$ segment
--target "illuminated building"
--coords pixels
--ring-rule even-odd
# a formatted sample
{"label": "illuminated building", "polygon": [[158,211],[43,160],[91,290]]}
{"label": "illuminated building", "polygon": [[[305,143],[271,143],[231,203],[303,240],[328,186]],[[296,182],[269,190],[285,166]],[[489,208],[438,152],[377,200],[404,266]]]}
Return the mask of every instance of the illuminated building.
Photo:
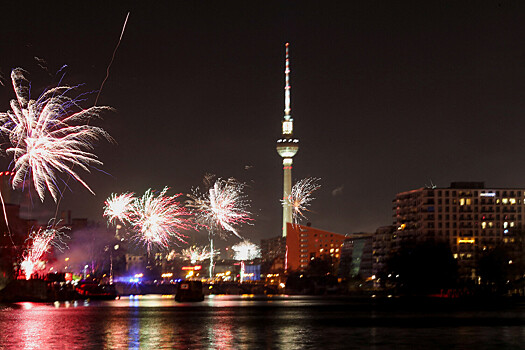
{"label": "illuminated building", "polygon": [[393,202],[395,233],[397,245],[406,240],[424,240],[431,239],[449,243],[454,256],[458,261],[460,276],[468,278],[476,278],[476,272],[477,260],[482,252],[499,244],[511,244],[515,242],[514,235],[523,229],[525,210],[525,188],[485,188],[484,182],[454,182],[447,188],[421,188],[397,194]]}
{"label": "illuminated building", "polygon": [[338,263],[341,255],[341,248],[346,237],[345,235],[330,232],[321,230],[307,226],[287,224],[288,234],[286,238],[287,248],[287,271],[304,270],[307,268],[310,261],[316,258],[330,258],[334,264]]}
{"label": "illuminated building", "polygon": [[388,259],[390,255],[393,251],[396,240],[396,227],[391,225],[389,226],[384,226],[377,228],[372,238],[372,253],[373,257],[372,266],[373,274],[378,275],[386,268],[386,264]]}
{"label": "illuminated building", "polygon": [[347,235],[341,248],[341,254],[339,270],[339,276],[345,278],[360,278],[365,279],[369,278],[374,274],[372,269],[373,263],[372,248],[373,234],[369,233],[355,233]]}
{"label": "illuminated building", "polygon": [[135,274],[139,273],[144,272],[146,267],[147,261],[146,257],[143,255],[141,255],[125,254],[126,268],[126,272],[128,273]]}
{"label": "illuminated building", "polygon": [[[291,110],[290,105],[290,91],[291,87],[289,81],[289,75],[290,71],[289,64],[289,57],[288,52],[290,44],[286,43],[285,79],[285,114],[282,121],[282,136],[277,142],[276,148],[278,153],[283,159],[283,171],[284,175],[283,194],[283,199],[286,199],[290,195],[292,186],[292,179],[291,175],[293,159],[299,148],[299,140],[293,138],[293,119],[290,114]],[[283,213],[282,236],[287,237],[287,223],[292,223],[292,208],[286,205],[283,205]]]}

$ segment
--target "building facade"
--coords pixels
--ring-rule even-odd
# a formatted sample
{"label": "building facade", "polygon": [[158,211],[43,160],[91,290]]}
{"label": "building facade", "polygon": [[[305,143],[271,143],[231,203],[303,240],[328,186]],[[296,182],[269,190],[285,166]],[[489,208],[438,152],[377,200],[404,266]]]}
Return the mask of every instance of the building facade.
{"label": "building facade", "polygon": [[395,226],[392,225],[388,226],[378,227],[372,238],[372,266],[373,274],[377,276],[381,274],[386,268],[387,261],[396,247],[397,231]]}
{"label": "building facade", "polygon": [[341,248],[346,237],[343,235],[301,225],[293,225],[288,222],[288,234],[286,238],[286,247],[287,245],[286,259],[287,271],[298,271],[305,270],[308,266],[309,262],[317,258],[331,258],[333,263],[339,263],[341,252]]}
{"label": "building facade", "polygon": [[369,279],[373,274],[373,252],[372,248],[373,238],[373,234],[369,233],[355,233],[346,235],[346,237],[341,248],[341,259],[339,267],[339,277],[344,278],[350,278]]}
{"label": "building facade", "polygon": [[484,182],[454,182],[447,188],[422,188],[397,194],[393,202],[394,225],[396,229],[396,244],[398,245],[407,240],[424,240],[431,239],[449,243],[454,256],[458,261],[460,277],[476,279],[476,272],[477,260],[482,252],[501,244],[512,244],[524,226],[525,204],[525,188],[485,188]]}

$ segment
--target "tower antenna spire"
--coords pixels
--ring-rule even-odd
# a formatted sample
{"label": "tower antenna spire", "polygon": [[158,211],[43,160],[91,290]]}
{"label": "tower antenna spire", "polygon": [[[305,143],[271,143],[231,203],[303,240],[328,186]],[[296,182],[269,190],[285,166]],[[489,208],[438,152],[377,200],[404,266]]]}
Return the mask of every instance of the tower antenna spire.
{"label": "tower antenna spire", "polygon": [[285,118],[286,120],[290,119],[290,110],[291,112],[290,103],[290,92],[291,88],[289,80],[290,67],[289,64],[289,43],[286,43],[285,46],[286,50],[285,69],[285,108],[284,110],[285,114]]}

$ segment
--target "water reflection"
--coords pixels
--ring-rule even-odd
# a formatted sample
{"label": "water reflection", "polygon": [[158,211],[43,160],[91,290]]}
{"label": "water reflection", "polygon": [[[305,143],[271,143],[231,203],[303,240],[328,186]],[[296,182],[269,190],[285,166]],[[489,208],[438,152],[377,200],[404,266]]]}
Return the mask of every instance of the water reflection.
{"label": "water reflection", "polygon": [[[233,317],[230,312],[224,311],[217,316],[209,320],[207,329],[209,344],[210,348],[227,349],[231,349],[233,346]],[[242,331],[242,330],[237,329],[237,332]]]}
{"label": "water reflection", "polygon": [[103,349],[189,349],[200,348],[223,349],[246,349],[261,348],[284,349],[319,348],[412,349],[416,343],[420,347],[461,348],[519,348],[525,341],[525,306],[503,311],[467,312],[439,311],[426,312],[388,311],[375,311],[365,308],[359,309],[359,305],[321,299],[286,297],[269,299],[248,296],[219,296],[208,298],[202,303],[176,303],[172,296],[148,296],[123,298],[119,300],[44,304],[38,303],[19,303],[0,308],[0,349],[77,349],[84,348]]}
{"label": "water reflection", "polygon": [[[140,349],[140,324],[139,311],[137,308],[133,308],[129,317],[129,323],[128,344],[128,348],[133,350]],[[131,298],[130,301],[131,304]]]}
{"label": "water reflection", "polygon": [[[18,348],[25,349],[42,349],[41,344],[52,342],[52,338],[53,330],[50,326],[46,316],[46,309],[42,309],[38,303],[25,302],[23,303],[18,303],[20,309],[14,310],[15,316],[13,320],[16,324],[16,329],[10,333],[10,337],[9,341]],[[5,332],[4,327],[1,331]]]}

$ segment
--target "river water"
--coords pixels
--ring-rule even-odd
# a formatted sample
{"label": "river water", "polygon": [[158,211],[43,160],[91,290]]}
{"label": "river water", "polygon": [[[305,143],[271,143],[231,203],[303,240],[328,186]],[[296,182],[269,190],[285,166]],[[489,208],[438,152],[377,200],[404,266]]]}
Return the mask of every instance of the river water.
{"label": "river water", "polygon": [[81,301],[73,302],[0,304],[0,349],[354,349],[523,349],[525,342],[525,304],[502,308],[497,307],[464,310],[433,308],[429,311],[420,306],[385,310],[345,299],[286,296],[263,298],[251,296],[210,296],[200,303],[176,303],[172,296],[147,295],[126,297],[111,301]]}

